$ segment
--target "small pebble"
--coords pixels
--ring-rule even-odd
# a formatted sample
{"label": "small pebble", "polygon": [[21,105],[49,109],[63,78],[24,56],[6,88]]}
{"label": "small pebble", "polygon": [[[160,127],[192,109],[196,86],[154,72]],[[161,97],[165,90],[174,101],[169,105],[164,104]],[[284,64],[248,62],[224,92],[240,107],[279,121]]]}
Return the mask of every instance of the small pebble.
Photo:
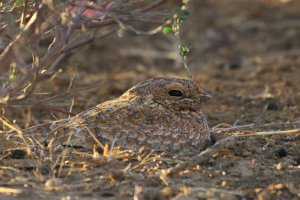
{"label": "small pebble", "polygon": [[26,156],[26,152],[23,150],[16,149],[18,150],[13,150],[10,155],[10,158],[17,159],[21,159],[25,157]]}
{"label": "small pebble", "polygon": [[45,183],[45,188],[48,190],[57,190],[62,189],[63,183],[62,179],[56,178],[52,178],[48,180]]}
{"label": "small pebble", "polygon": [[299,156],[296,160],[296,164],[299,165],[300,165],[300,158]]}
{"label": "small pebble", "polygon": [[228,68],[231,70],[235,70],[240,68],[241,66],[241,61],[238,59],[234,59],[236,60],[232,60],[228,65]]}
{"label": "small pebble", "polygon": [[110,180],[114,182],[119,181],[119,182],[124,181],[126,177],[123,171],[111,171],[113,172],[108,172],[107,176]]}
{"label": "small pebble", "polygon": [[291,142],[295,140],[295,137],[291,136],[287,136],[280,139],[284,142]]}
{"label": "small pebble", "polygon": [[104,197],[113,197],[116,195],[114,193],[110,192],[105,192],[101,193],[101,196]]}
{"label": "small pebble", "polygon": [[215,144],[217,140],[216,134],[214,133],[210,133],[210,137],[212,145],[213,144]]}
{"label": "small pebble", "polygon": [[265,110],[272,111],[277,111],[278,109],[278,105],[273,101],[271,101],[267,103],[265,107]]}
{"label": "small pebble", "polygon": [[277,153],[279,157],[286,157],[287,155],[287,151],[283,148],[282,148],[278,150]]}

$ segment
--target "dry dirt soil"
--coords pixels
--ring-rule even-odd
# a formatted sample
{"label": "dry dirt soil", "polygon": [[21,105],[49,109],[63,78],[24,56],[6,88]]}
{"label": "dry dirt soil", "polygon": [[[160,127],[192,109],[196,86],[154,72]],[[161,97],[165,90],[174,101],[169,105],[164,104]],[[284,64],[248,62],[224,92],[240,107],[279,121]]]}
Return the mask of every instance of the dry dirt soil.
{"label": "dry dirt soil", "polygon": [[[216,137],[234,135],[236,139],[232,144],[218,151],[200,163],[191,162],[200,157],[198,152],[157,153],[146,150],[132,152],[115,149],[109,157],[94,154],[98,159],[93,159],[93,153],[80,150],[73,151],[67,150],[58,155],[50,155],[46,152],[35,153],[31,155],[23,155],[22,151],[9,151],[8,144],[2,135],[0,143],[1,148],[0,167],[0,199],[145,199],[149,200],[172,199],[257,199],[261,200],[278,199],[300,199],[300,134],[298,130],[300,126],[300,0],[256,0],[251,1],[229,0],[223,1],[215,0],[192,1],[192,14],[183,28],[183,40],[192,42],[192,51],[187,60],[195,81],[212,95],[212,100],[203,107],[203,111],[207,116],[209,124]],[[74,56],[67,64],[68,68],[36,90],[41,99],[46,91],[52,93],[61,94],[67,89],[71,78],[74,74],[73,93],[46,103],[47,107],[41,105],[17,106],[4,109],[6,117],[23,128],[45,121],[69,117],[58,110],[68,110],[73,105],[72,112],[77,113],[96,104],[118,96],[134,84],[151,77],[166,76],[185,77],[185,72],[178,56],[176,44],[171,36],[158,35],[144,36],[125,32],[122,36],[112,35],[94,43]],[[176,166],[184,164],[186,168],[178,172],[171,173]],[[90,88],[84,87],[98,82],[102,83]],[[258,132],[264,135],[253,135]]]}

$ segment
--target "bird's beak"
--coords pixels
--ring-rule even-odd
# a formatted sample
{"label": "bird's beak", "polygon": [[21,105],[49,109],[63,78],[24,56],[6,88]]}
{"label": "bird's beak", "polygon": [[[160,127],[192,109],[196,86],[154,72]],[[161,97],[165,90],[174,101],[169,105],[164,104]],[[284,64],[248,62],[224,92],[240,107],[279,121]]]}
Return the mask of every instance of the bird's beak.
{"label": "bird's beak", "polygon": [[200,100],[201,102],[205,102],[210,100],[212,98],[210,94],[206,93],[202,93],[200,96]]}

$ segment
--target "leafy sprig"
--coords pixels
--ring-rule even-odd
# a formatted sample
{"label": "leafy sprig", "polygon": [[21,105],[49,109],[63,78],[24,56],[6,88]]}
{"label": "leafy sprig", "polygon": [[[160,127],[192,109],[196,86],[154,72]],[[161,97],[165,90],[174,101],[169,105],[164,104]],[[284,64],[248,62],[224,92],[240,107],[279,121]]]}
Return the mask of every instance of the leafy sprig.
{"label": "leafy sprig", "polygon": [[187,44],[182,43],[180,33],[183,22],[189,17],[190,13],[189,5],[190,5],[191,0],[182,0],[183,5],[179,8],[176,8],[172,18],[167,20],[165,25],[162,30],[164,34],[168,34],[173,33],[176,38],[178,42],[178,46],[181,57],[182,57],[185,69],[186,69],[188,78],[192,79],[192,74],[187,64],[187,56],[190,51],[191,47],[191,43],[185,43]]}

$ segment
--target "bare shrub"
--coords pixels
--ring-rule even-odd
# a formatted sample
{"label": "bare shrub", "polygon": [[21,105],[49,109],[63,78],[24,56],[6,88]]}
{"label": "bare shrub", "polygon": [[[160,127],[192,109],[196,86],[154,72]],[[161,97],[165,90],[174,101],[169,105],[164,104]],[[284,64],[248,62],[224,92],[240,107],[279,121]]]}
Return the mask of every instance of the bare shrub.
{"label": "bare shrub", "polygon": [[[63,68],[62,62],[78,51],[78,49],[94,41],[95,39],[100,40],[106,36],[117,31],[129,30],[139,34],[152,34],[160,31],[163,20],[167,14],[158,7],[165,2],[164,0],[150,1],[143,0],[121,1],[116,0],[106,1],[102,1],[72,0],[68,1],[38,0],[7,0],[0,3],[0,66],[0,78],[1,82],[0,97],[0,106],[15,105],[25,103],[23,102],[32,103],[30,99],[37,85],[54,76],[59,70]],[[144,31],[134,28],[133,24],[137,22],[144,23],[152,26],[153,30],[148,31]]]}

